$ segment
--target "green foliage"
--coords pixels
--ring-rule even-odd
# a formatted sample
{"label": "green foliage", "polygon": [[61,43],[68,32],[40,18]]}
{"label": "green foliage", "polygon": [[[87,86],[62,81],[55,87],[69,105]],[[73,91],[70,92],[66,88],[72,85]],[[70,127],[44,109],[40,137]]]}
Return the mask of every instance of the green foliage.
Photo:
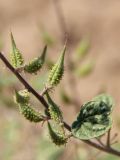
{"label": "green foliage", "polygon": [[[103,135],[111,128],[112,124],[111,111],[112,113],[113,102],[112,98],[108,95],[104,94],[98,96],[94,98],[90,101],[82,105],[82,107],[76,119],[72,124],[71,128],[64,122],[62,112],[57,104],[53,101],[45,87],[39,96],[38,95],[31,91],[41,102],[45,108],[45,113],[46,117],[39,112],[32,108],[30,104],[30,95],[29,90],[30,86],[26,82],[26,86],[24,78],[24,85],[28,88],[20,91],[15,91],[14,101],[18,104],[20,113],[29,121],[37,123],[43,121],[43,122],[47,121],[49,134],[52,142],[58,146],[66,145],[68,139],[72,136],[82,140],[87,140],[98,137]],[[22,66],[24,62],[22,55],[16,46],[12,33],[11,34],[12,49],[11,56],[11,62],[13,66],[17,69],[16,72],[12,68],[8,61],[8,67],[21,81],[19,73],[17,76],[17,71],[19,72],[21,68],[26,72],[30,73],[37,73],[42,67],[45,62],[46,56],[47,46],[45,46],[42,53],[39,57],[34,59],[30,62]],[[49,73],[47,80],[46,81],[46,77],[42,77],[38,83],[42,83],[41,87],[35,83],[37,89],[44,86],[52,89],[59,84],[63,76],[64,72],[64,60],[66,49],[66,45],[65,45],[60,56],[58,60],[52,67]],[[89,45],[89,41],[83,40],[77,50],[77,57],[79,61],[88,53]],[[80,76],[85,76],[89,74],[93,69],[93,63],[88,63],[81,66],[79,70],[79,67],[76,73]],[[68,95],[63,91],[61,97],[63,101],[69,104],[72,104],[74,100],[72,101]],[[73,72],[75,68],[75,64],[71,61],[69,65]],[[70,136],[66,136],[65,127],[71,132]],[[44,94],[46,95],[47,101],[44,98]],[[55,129],[54,122],[57,128],[59,129]],[[52,121],[50,125],[50,120]]]}
{"label": "green foliage", "polygon": [[93,98],[94,101],[102,101],[107,104],[110,110],[111,111],[114,104],[114,102],[111,96],[109,95],[103,94],[101,94]]}
{"label": "green foliage", "polygon": [[47,46],[45,46],[43,50],[42,55],[40,57],[36,58],[30,62],[28,63],[30,64],[26,64],[24,68],[24,71],[30,73],[35,73],[41,69],[45,61],[46,54],[47,48]]}
{"label": "green foliage", "polygon": [[113,104],[112,100],[110,96],[103,94],[105,95],[100,95],[92,100],[84,104],[81,109],[76,121],[72,123],[72,132],[74,136],[80,139],[88,140],[89,139],[93,138],[98,137],[104,134],[110,129],[112,124],[112,120],[110,115]]}
{"label": "green foliage", "polygon": [[48,82],[51,86],[55,86],[59,84],[61,79],[62,79],[64,71],[64,58],[66,50],[66,45],[65,45],[63,50],[56,64],[54,64],[49,74]]}
{"label": "green foliage", "polygon": [[29,104],[20,104],[19,107],[20,113],[28,120],[32,122],[36,122],[34,123],[40,122],[44,120],[43,118],[45,118],[40,114],[42,113],[38,112],[32,108],[31,108]]}
{"label": "green foliage", "polygon": [[11,41],[12,49],[10,53],[10,57],[11,63],[13,66],[13,67],[17,68],[21,66],[24,62],[24,60],[21,53],[17,47],[13,36],[11,32]]}
{"label": "green foliage", "polygon": [[66,137],[65,136],[63,133],[58,132],[54,130],[53,129],[49,122],[48,123],[48,128],[50,137],[52,141],[52,142],[58,146],[65,145],[67,142],[68,138]]}
{"label": "green foliage", "polygon": [[52,119],[56,122],[60,124],[61,122],[62,124],[63,118],[62,113],[60,109],[57,104],[55,104],[49,95],[47,91],[46,96],[48,101],[49,107],[49,112],[51,119]]}

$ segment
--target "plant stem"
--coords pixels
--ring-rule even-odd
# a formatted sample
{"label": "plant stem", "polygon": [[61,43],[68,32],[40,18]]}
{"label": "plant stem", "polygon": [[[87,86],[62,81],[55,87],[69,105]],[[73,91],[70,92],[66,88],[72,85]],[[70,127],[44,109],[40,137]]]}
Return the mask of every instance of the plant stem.
{"label": "plant stem", "polygon": [[111,143],[110,142],[111,138],[110,140],[111,133],[111,129],[110,128],[107,134],[107,142],[106,143],[107,147],[110,147]]}
{"label": "plant stem", "polygon": [[[11,72],[14,74],[25,87],[26,88],[41,102],[46,109],[48,109],[48,105],[46,101],[43,96],[42,96],[35,91],[29,83],[28,85],[28,83],[18,72],[14,67],[13,69],[13,67],[1,52],[0,53],[0,58]],[[89,140],[82,140],[83,142],[97,149],[108,153],[111,154],[115,155],[120,157],[120,151],[118,151],[110,147],[106,146],[101,146],[101,145]],[[65,122],[64,121],[64,126],[67,130],[71,132],[71,127]]]}

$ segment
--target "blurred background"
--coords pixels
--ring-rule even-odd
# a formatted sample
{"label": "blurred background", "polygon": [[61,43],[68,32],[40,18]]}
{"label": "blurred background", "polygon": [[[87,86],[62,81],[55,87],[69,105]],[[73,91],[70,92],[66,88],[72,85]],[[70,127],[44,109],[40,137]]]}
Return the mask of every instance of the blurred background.
{"label": "blurred background", "polygon": [[[46,81],[48,72],[52,64],[56,61],[65,42],[66,34],[68,38],[68,46],[65,63],[65,74],[61,84],[56,88],[52,95],[53,99],[61,106],[66,121],[70,124],[74,121],[81,106],[84,102],[90,100],[97,94],[105,92],[109,93],[115,99],[115,105],[113,113],[114,123],[113,121],[112,135],[120,132],[120,118],[119,114],[120,110],[120,34],[120,1],[118,0],[67,0],[9,0],[0,0],[0,48],[4,53],[8,60],[11,46],[10,37],[10,30],[13,33],[17,46],[23,54],[26,62],[41,54],[41,52],[45,44],[48,44],[48,49],[46,63],[42,71],[36,75],[31,76],[23,73],[23,75],[38,92],[41,92],[44,87],[44,82]],[[53,144],[49,138],[46,125],[37,124],[29,123],[18,111],[18,107],[14,104],[13,99],[14,89],[25,89],[22,85],[8,70],[0,60],[0,63],[0,133],[0,160],[70,160],[118,160],[119,158],[103,153],[77,140],[71,139],[67,145],[59,148]],[[31,102],[36,109],[43,110],[42,106],[31,94]],[[120,150],[119,135],[116,139],[118,143],[112,145]]]}

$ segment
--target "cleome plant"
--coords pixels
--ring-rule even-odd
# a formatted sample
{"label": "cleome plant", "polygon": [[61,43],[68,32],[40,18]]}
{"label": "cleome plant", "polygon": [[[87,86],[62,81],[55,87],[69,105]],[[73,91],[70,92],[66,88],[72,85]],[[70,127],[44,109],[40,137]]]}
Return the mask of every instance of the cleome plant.
{"label": "cleome plant", "polygon": [[[24,116],[26,120],[35,123],[47,123],[48,128],[48,132],[52,142],[58,146],[66,145],[69,141],[70,138],[75,138],[84,142],[93,147],[97,149],[120,157],[120,151],[118,151],[111,146],[113,142],[110,136],[110,132],[112,125],[112,118],[111,114],[114,106],[113,100],[111,96],[107,94],[101,94],[95,97],[89,101],[80,106],[80,110],[77,117],[71,125],[68,125],[64,120],[63,114],[59,105],[55,103],[51,96],[52,93],[51,90],[58,86],[64,74],[64,62],[66,50],[66,43],[56,63],[54,64],[49,72],[48,78],[45,83],[43,91],[42,90],[40,95],[25,79],[22,74],[22,72],[28,73],[33,75],[38,73],[42,68],[45,63],[47,50],[47,46],[44,47],[41,55],[34,59],[28,63],[25,63],[23,56],[19,49],[18,49],[16,44],[12,32],[11,35],[11,43],[10,62],[5,58],[4,54],[0,52],[0,58],[11,72],[15,75],[25,88],[24,90],[15,90],[14,95],[14,101],[18,107],[19,112]],[[44,107],[44,113],[38,111],[32,106],[30,102],[30,98],[32,95],[36,97]],[[106,139],[106,143],[102,143],[101,137],[105,134],[107,134]]]}

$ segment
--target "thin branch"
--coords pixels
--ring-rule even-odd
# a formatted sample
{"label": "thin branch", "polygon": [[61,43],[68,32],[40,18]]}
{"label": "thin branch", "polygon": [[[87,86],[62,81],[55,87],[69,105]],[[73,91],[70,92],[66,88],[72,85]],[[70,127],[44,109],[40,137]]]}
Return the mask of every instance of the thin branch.
{"label": "thin branch", "polygon": [[111,145],[111,141],[110,143],[111,139],[110,136],[111,138],[111,130],[110,128],[107,134],[107,142],[106,143],[107,147],[110,147]]}
{"label": "thin branch", "polygon": [[46,94],[46,92],[52,89],[52,87],[50,86],[45,86],[43,90],[40,94],[42,97]]}
{"label": "thin branch", "polygon": [[[45,99],[34,90],[28,83],[18,72],[18,71],[15,70],[9,62],[0,51],[0,58],[11,72],[14,74],[25,87],[26,88],[41,102],[46,109],[48,109],[48,105]],[[112,148],[106,146],[104,147],[92,141],[88,140],[82,140],[83,142],[97,149],[108,153],[111,154],[115,155],[120,157],[120,151],[118,151]],[[65,122],[64,121],[64,126],[67,130],[71,132],[71,127]]]}
{"label": "thin branch", "polygon": [[26,89],[27,87],[28,91],[32,93],[43,105],[47,110],[48,106],[48,105],[44,98],[35,91],[30,85],[29,83],[28,85],[28,83],[18,72],[8,61],[1,52],[0,54],[0,57],[1,59],[9,69],[9,71],[10,69],[12,73],[13,71],[13,73],[25,87]]}
{"label": "thin branch", "polygon": [[102,139],[96,138],[96,140],[97,140],[99,144],[102,144],[100,145],[105,147],[104,143],[100,140]]}

